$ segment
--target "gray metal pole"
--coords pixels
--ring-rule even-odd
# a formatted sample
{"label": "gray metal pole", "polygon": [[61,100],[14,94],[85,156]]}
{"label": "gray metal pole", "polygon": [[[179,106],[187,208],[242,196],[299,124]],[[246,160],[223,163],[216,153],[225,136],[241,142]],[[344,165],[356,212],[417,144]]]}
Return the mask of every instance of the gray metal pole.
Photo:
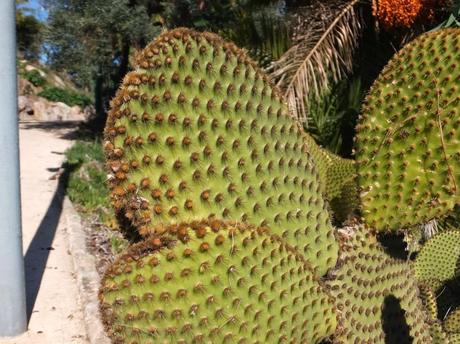
{"label": "gray metal pole", "polygon": [[0,0],[0,134],[0,336],[15,336],[27,330],[24,267],[22,244],[20,203],[19,154],[17,102],[16,57],[15,12],[15,0]]}

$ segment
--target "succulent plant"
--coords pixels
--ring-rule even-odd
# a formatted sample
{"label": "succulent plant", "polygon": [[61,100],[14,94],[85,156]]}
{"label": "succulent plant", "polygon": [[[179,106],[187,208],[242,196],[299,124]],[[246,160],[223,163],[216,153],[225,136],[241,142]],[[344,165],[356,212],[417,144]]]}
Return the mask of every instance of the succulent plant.
{"label": "succulent plant", "polygon": [[460,154],[460,97],[459,93],[460,79],[459,57],[460,37],[458,29],[436,31],[424,34],[404,47],[389,63],[375,82],[366,99],[361,118],[357,127],[356,154],[358,166],[361,206],[364,219],[369,226],[381,231],[387,230],[395,231],[445,215],[459,200],[460,174],[459,170]]}
{"label": "succulent plant", "polygon": [[443,329],[441,321],[438,318],[438,308],[436,298],[435,290],[430,284],[423,283],[419,283],[420,296],[423,304],[425,308],[426,314],[428,319],[427,322],[429,326],[431,337],[432,335],[433,344],[444,344],[449,343],[448,339],[448,335],[444,329]]}
{"label": "succulent plant", "polygon": [[339,343],[430,343],[431,337],[427,325],[427,319],[419,295],[416,278],[410,266],[404,261],[391,258],[380,246],[376,239],[365,226],[358,226],[342,232],[341,255],[337,264],[338,268],[332,272],[332,280],[327,282],[332,294],[335,298],[339,316],[339,328],[334,339]]}
{"label": "succulent plant", "polygon": [[107,161],[113,175],[111,183],[113,203],[116,209],[122,209],[143,236],[162,232],[166,224],[187,222],[213,217],[250,223],[267,227],[303,253],[320,275],[335,265],[338,249],[323,198],[323,190],[306,142],[306,133],[287,115],[287,107],[267,78],[241,50],[211,33],[197,33],[187,29],[176,29],[162,35],[144,49],[138,60],[139,69],[127,74],[112,104],[105,132]]}
{"label": "succulent plant", "polygon": [[448,314],[443,322],[443,326],[446,331],[450,333],[456,333],[460,334],[460,308],[456,308]]}
{"label": "succulent plant", "polygon": [[[161,35],[138,56],[137,69],[127,75],[112,104],[105,132],[105,150],[110,174],[111,199],[115,209],[125,215],[144,238],[142,242],[133,245],[110,266],[103,279],[100,291],[101,311],[109,334],[115,343],[285,343],[318,343],[323,340],[338,343],[460,343],[459,312],[456,308],[443,322],[439,319],[436,289],[457,276],[457,262],[460,255],[460,230],[448,230],[437,234],[422,247],[414,263],[391,257],[379,243],[377,232],[395,232],[444,216],[459,202],[456,186],[460,181],[459,95],[460,73],[455,67],[460,59],[460,30],[447,30],[425,34],[407,46],[390,62],[369,92],[358,127],[356,162],[333,155],[317,145],[290,116],[279,92],[243,51],[213,34],[178,28]],[[329,217],[328,204],[340,223],[359,206],[365,223],[334,230]]]}
{"label": "succulent plant", "polygon": [[460,342],[460,334],[458,333],[453,333],[448,335],[448,343],[451,344],[459,344]]}
{"label": "succulent plant", "polygon": [[315,343],[333,334],[337,325],[336,312],[331,298],[304,258],[264,228],[253,228],[247,225],[210,220],[183,225],[174,225],[167,227],[162,237],[152,237],[141,243],[133,246],[110,267],[103,280],[100,295],[103,316],[110,335],[115,343],[252,343],[275,342]]}
{"label": "succulent plant", "polygon": [[356,178],[356,164],[354,160],[345,159],[335,156],[327,172],[327,185],[326,187],[328,200],[329,200],[333,215],[340,223],[346,220],[353,212],[359,208],[359,197],[358,186]]}
{"label": "succulent plant", "polygon": [[420,281],[430,285],[435,289],[439,288],[442,284],[444,282],[454,279],[458,274],[458,264],[460,257],[460,230],[448,230],[439,233],[425,243],[418,254],[414,264],[416,275]]}

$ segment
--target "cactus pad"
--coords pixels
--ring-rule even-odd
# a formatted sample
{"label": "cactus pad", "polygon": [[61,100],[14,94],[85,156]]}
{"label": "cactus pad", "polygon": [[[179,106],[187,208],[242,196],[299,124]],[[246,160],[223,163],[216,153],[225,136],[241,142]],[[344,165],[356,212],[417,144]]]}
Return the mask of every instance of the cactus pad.
{"label": "cactus pad", "polygon": [[[460,333],[453,333],[448,335],[448,340],[450,340],[446,343],[451,344],[460,344]],[[444,344],[443,342],[442,344]]]}
{"label": "cactus pad", "polygon": [[332,161],[327,172],[327,181],[326,190],[327,198],[330,202],[331,207],[335,219],[341,222],[345,221],[349,215],[359,208],[359,200],[358,187],[356,179],[356,165],[355,161],[338,157],[335,157]]}
{"label": "cactus pad", "polygon": [[357,145],[356,152],[363,217],[368,225],[378,230],[396,230],[425,222],[445,214],[459,202],[460,188],[460,94],[460,29],[446,29],[423,34],[405,47],[391,60],[374,84],[366,99],[357,129]]}
{"label": "cactus pad", "polygon": [[210,220],[186,225],[169,226],[162,237],[153,237],[132,247],[110,267],[105,276],[100,291],[101,309],[110,337],[117,343],[262,343],[266,342],[289,343],[316,343],[334,333],[337,323],[335,311],[332,300],[302,257],[276,237],[270,235],[267,229],[253,228],[246,225],[225,223],[215,220]]}
{"label": "cactus pad", "polygon": [[413,273],[409,265],[403,261],[394,259],[387,255],[367,228],[362,226],[355,229],[356,233],[344,235],[341,254],[336,271],[332,272],[334,279],[328,283],[332,294],[336,299],[336,305],[339,312],[339,330],[336,337],[338,343],[430,343],[431,338],[426,321],[426,316],[419,298],[419,293]]}
{"label": "cactus pad", "polygon": [[450,333],[459,333],[460,335],[460,308],[456,308],[448,314],[444,321],[443,320],[443,325],[445,330]]}
{"label": "cactus pad", "polygon": [[322,195],[323,191],[302,130],[287,114],[287,107],[267,78],[241,50],[211,33],[199,33],[186,29],[177,29],[161,35],[140,54],[137,69],[127,75],[112,104],[105,132],[105,150],[112,178],[110,184],[113,205],[130,219],[142,235],[162,232],[164,224],[188,222],[210,217],[241,221],[270,228],[306,256],[320,276],[335,265],[338,249]]}
{"label": "cactus pad", "polygon": [[417,257],[414,265],[417,278],[421,281],[425,281],[433,285],[436,283],[443,282],[453,279],[458,274],[458,262],[460,258],[460,230],[447,230],[447,231],[439,233],[426,242],[420,251]]}
{"label": "cactus pad", "polygon": [[419,284],[420,296],[423,304],[425,308],[428,320],[427,321],[429,325],[431,335],[433,340],[433,344],[448,344],[447,334],[444,330],[442,325],[438,317],[438,308],[436,300],[435,289],[428,284],[421,283]]}

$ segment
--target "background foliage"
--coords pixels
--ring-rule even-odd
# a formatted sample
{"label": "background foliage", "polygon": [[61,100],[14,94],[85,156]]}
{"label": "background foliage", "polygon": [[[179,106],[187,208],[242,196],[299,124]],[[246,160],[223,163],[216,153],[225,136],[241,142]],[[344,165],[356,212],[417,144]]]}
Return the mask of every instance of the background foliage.
{"label": "background foliage", "polygon": [[[48,15],[47,21],[41,21],[22,7],[27,0],[19,0],[17,15],[19,55],[31,60],[40,60],[56,71],[66,73],[83,91],[92,92],[96,114],[90,126],[99,133],[104,125],[109,104],[123,76],[132,68],[135,55],[147,43],[164,30],[182,26],[215,32],[243,47],[271,76],[285,94],[293,113],[320,144],[349,158],[352,154],[354,130],[361,99],[390,57],[403,45],[422,32],[439,27],[458,26],[459,3],[450,1],[438,0],[421,3],[416,9],[399,6],[391,0],[368,1],[354,0],[218,0],[40,0]],[[75,99],[59,90],[45,89],[43,95],[51,99],[64,99],[73,104],[87,104],[89,99]]]}

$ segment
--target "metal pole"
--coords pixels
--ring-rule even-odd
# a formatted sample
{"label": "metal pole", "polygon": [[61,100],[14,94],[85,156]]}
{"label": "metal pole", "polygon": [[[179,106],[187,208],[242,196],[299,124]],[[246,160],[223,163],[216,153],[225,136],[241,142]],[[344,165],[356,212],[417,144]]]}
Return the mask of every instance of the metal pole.
{"label": "metal pole", "polygon": [[15,0],[0,0],[0,149],[0,336],[15,336],[27,330],[24,267],[22,244],[20,198],[18,120],[17,107],[16,50],[15,15]]}

